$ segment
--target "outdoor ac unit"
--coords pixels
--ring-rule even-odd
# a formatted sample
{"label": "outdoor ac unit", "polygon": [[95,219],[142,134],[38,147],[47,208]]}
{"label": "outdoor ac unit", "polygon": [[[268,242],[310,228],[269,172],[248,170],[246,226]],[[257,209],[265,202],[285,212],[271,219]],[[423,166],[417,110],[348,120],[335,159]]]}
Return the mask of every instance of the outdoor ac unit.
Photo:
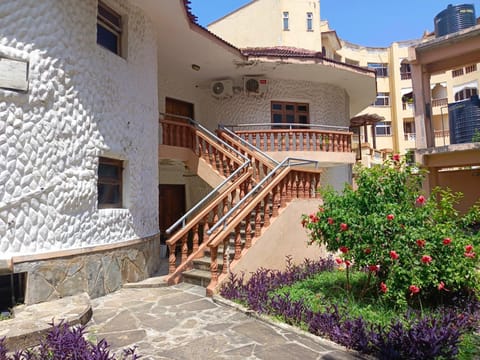
{"label": "outdoor ac unit", "polygon": [[263,95],[267,90],[268,84],[267,79],[256,76],[248,76],[244,77],[244,86],[245,92],[249,95]]}
{"label": "outdoor ac unit", "polygon": [[214,97],[221,98],[232,97],[233,95],[233,81],[231,80],[220,80],[216,81],[211,82],[211,92]]}

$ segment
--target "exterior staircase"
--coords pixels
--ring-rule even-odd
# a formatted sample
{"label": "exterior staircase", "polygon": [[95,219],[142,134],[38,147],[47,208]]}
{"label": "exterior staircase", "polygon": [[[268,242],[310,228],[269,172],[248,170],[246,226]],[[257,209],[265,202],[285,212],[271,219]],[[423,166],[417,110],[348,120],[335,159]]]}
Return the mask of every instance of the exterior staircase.
{"label": "exterior staircase", "polygon": [[164,145],[186,147],[210,164],[213,169],[226,179],[198,204],[168,229],[172,235],[166,242],[169,249],[169,274],[166,280],[170,285],[181,281],[189,282],[207,287],[207,294],[212,295],[218,285],[227,275],[230,268],[235,265],[276,218],[281,210],[294,198],[315,198],[315,189],[319,186],[321,170],[315,167],[316,163],[308,160],[287,158],[281,163],[276,162],[261,151],[227,129],[223,129],[213,134],[191,119],[182,119],[182,121],[161,120]]}

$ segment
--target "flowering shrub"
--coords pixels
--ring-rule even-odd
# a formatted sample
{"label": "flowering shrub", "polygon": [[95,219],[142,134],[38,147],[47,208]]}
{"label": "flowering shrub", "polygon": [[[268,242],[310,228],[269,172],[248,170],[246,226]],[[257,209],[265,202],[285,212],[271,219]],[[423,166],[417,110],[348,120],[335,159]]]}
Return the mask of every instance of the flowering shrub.
{"label": "flowering shrub", "polygon": [[479,264],[480,236],[478,229],[480,222],[480,204],[475,206],[462,217],[454,207],[462,195],[436,187],[428,198],[420,192],[425,173],[407,165],[398,157],[393,157],[380,166],[369,168],[358,168],[357,191],[347,186],[341,195],[329,188],[321,190],[323,203],[311,217],[303,215],[302,223],[309,233],[310,241],[326,245],[328,251],[339,254],[338,263],[349,263],[346,273],[348,278],[348,267],[371,272],[371,282],[366,286],[375,286],[384,299],[402,307],[409,303],[422,306],[420,301],[438,299],[459,292],[476,292],[479,287],[479,277],[476,268]]}
{"label": "flowering shrub", "polygon": [[102,340],[96,344],[94,344],[85,339],[85,326],[74,327],[70,327],[65,323],[61,323],[56,325],[52,323],[52,328],[41,342],[39,346],[33,349],[22,350],[16,352],[10,356],[7,354],[8,350],[5,346],[5,340],[0,337],[0,360],[52,360],[71,359],[94,360],[135,360],[140,358],[135,348],[130,348],[123,350],[121,357],[116,357],[108,351],[109,346],[105,340]]}

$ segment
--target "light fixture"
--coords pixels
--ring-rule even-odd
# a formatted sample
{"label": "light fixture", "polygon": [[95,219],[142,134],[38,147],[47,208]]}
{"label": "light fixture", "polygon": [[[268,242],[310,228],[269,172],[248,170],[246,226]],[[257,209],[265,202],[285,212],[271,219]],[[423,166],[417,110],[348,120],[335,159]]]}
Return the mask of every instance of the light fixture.
{"label": "light fixture", "polygon": [[191,67],[194,71],[198,71],[200,70],[200,66],[196,64],[192,64]]}

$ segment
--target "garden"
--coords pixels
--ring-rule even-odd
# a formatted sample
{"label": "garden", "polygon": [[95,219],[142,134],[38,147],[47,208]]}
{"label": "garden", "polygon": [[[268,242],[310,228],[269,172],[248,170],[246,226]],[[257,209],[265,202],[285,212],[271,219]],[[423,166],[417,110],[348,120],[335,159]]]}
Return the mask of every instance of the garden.
{"label": "garden", "polygon": [[426,174],[421,169],[409,165],[396,154],[381,166],[356,169],[356,190],[347,185],[341,194],[329,188],[320,190],[323,202],[312,214],[302,216],[301,222],[309,236],[311,246],[323,246],[333,255],[326,259],[306,260],[302,265],[294,265],[288,258],[285,272],[260,268],[247,280],[244,274],[230,276],[230,281],[221,288],[221,295],[261,314],[265,314],[360,352],[382,359],[469,359],[480,358],[480,308],[479,295],[480,205],[479,201],[466,214],[461,214],[454,208],[463,195],[446,189],[435,188],[428,197],[422,191],[422,183]]}

